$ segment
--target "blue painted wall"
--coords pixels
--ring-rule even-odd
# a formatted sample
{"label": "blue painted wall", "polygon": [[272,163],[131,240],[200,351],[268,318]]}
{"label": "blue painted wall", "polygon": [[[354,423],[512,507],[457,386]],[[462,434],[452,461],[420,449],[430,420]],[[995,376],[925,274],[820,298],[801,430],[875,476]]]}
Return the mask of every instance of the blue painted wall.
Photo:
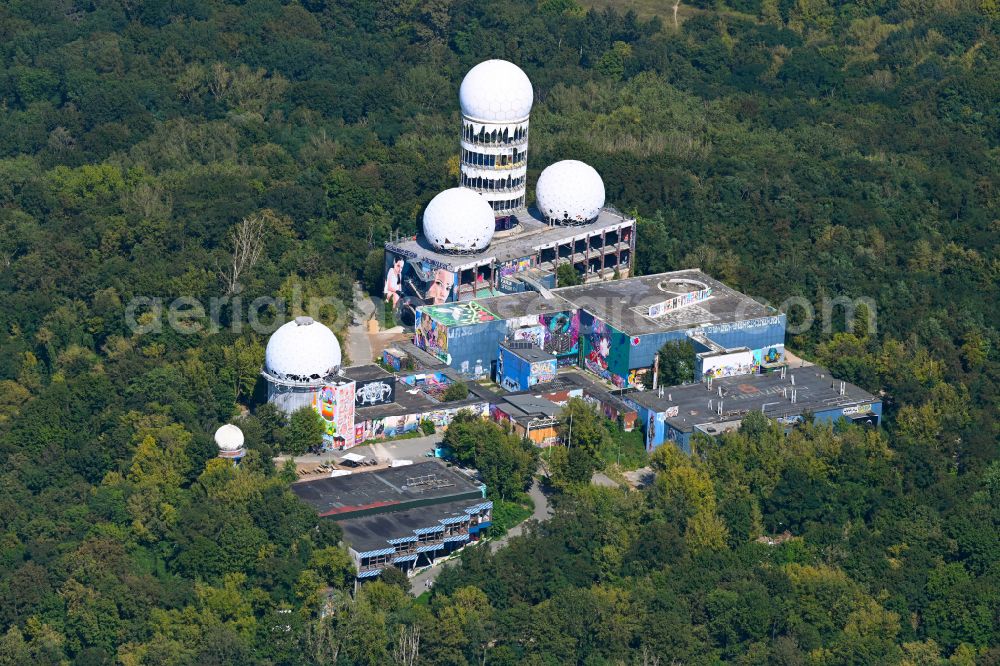
{"label": "blue painted wall", "polygon": [[529,389],[530,363],[504,347],[500,347],[497,365],[497,382],[503,388],[509,391],[520,391]]}
{"label": "blue painted wall", "polygon": [[[843,408],[821,411],[815,413],[815,420],[818,422],[835,422],[842,418],[847,419],[849,422],[853,416],[860,416],[866,412],[862,412],[845,415]],[[877,416],[877,425],[880,425],[882,420],[882,404],[880,401],[871,403],[869,412]]]}
{"label": "blue painted wall", "polygon": [[[686,433],[674,428],[666,422],[664,413],[655,413],[633,401],[626,398],[625,402],[639,413],[638,422],[645,437],[647,451],[651,451],[666,443],[675,443],[684,453],[691,454],[690,443],[693,432]],[[816,422],[835,422],[841,418],[849,420],[853,413],[845,416],[842,408],[828,410],[814,413]],[[878,401],[870,404],[870,412],[878,417],[877,425],[881,425],[882,409],[882,403]],[[862,410],[867,406],[862,405]]]}
{"label": "blue painted wall", "polygon": [[[469,376],[492,376],[493,372],[492,368],[496,361],[499,343],[503,341],[506,335],[507,327],[506,320],[498,320],[463,326],[453,326],[448,328],[448,352],[451,356],[450,368]],[[477,366],[481,370],[476,372]]]}

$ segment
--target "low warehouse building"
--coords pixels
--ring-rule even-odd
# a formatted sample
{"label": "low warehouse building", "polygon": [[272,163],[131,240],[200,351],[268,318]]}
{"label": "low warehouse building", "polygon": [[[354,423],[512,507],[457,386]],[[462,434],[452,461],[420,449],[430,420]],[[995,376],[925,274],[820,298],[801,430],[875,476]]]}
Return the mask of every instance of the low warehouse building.
{"label": "low warehouse building", "polygon": [[396,566],[405,571],[432,563],[436,557],[447,554],[479,538],[492,521],[492,502],[485,499],[485,487],[435,460],[404,466],[292,484],[293,493],[315,510],[319,516],[337,520],[360,578],[376,577],[386,566]]}
{"label": "low warehouse building", "polygon": [[628,394],[624,400],[636,408],[646,437],[646,448],[650,451],[666,442],[673,442],[689,454],[691,436],[697,432],[712,436],[738,428],[745,416],[752,411],[761,411],[768,417],[789,426],[802,422],[809,413],[816,421],[835,421],[842,418],[861,425],[878,426],[883,406],[880,399],[854,385],[834,379],[827,369],[817,366],[807,366],[766,374],[723,378],[699,383]]}

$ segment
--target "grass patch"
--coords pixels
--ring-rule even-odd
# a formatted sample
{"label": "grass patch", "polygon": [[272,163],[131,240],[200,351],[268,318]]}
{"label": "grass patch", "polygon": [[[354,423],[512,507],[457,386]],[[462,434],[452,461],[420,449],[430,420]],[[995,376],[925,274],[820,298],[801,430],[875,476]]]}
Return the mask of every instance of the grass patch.
{"label": "grass patch", "polygon": [[381,443],[418,438],[429,436],[427,433],[423,432],[421,428],[413,431],[387,438],[366,440],[359,445],[367,445],[377,443]]}
{"label": "grass patch", "polygon": [[646,466],[648,459],[648,455],[645,449],[645,441],[641,430],[637,428],[631,432],[625,432],[615,427],[611,432],[610,442],[600,452],[600,457],[608,466],[615,465],[622,469],[630,470]]}
{"label": "grass patch", "polygon": [[428,606],[430,602],[431,593],[429,590],[422,593],[415,598],[415,604],[419,606]]}
{"label": "grass patch", "polygon": [[526,497],[513,501],[493,499],[492,523],[486,535],[490,538],[498,538],[502,536],[511,528],[522,522],[531,516],[534,508],[530,498]]}
{"label": "grass patch", "polygon": [[383,330],[387,330],[393,328],[397,325],[397,320],[396,322],[394,311],[392,307],[384,307],[383,310]]}
{"label": "grass patch", "polygon": [[[648,19],[658,15],[666,26],[673,27],[673,2],[666,0],[584,0],[581,4],[588,9],[602,10],[611,7],[620,13],[624,13],[632,9],[640,19]],[[682,1],[678,11],[678,20],[681,24],[684,19],[698,11],[696,8],[686,6]]]}

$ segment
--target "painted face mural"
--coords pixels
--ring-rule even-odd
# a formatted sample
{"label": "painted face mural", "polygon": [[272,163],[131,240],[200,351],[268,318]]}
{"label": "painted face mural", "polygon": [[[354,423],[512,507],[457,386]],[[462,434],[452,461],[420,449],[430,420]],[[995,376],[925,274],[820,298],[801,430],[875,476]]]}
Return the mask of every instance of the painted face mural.
{"label": "painted face mural", "polygon": [[427,300],[436,305],[444,304],[449,298],[455,279],[454,274],[444,269],[437,269],[431,284],[425,296]]}

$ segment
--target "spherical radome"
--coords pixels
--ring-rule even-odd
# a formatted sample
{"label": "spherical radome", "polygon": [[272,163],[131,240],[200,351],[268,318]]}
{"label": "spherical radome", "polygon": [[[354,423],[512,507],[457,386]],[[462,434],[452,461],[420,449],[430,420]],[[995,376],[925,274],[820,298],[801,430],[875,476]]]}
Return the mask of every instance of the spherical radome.
{"label": "spherical radome", "polygon": [[268,341],[265,354],[265,370],[273,376],[281,380],[302,383],[308,383],[328,377],[339,369],[342,359],[339,341],[330,329],[309,317],[298,317],[292,321],[285,323],[273,333]]}
{"label": "spherical radome", "polygon": [[529,116],[533,101],[533,91],[531,83],[526,74],[517,66],[507,61],[494,59],[481,62],[470,70],[462,81],[459,97],[463,115],[469,118],[489,122],[508,122],[524,120]]}
{"label": "spherical radome", "polygon": [[539,210],[546,219],[557,223],[582,223],[596,218],[605,202],[605,190],[602,178],[594,168],[578,160],[564,160],[553,164],[544,169],[540,175],[536,185],[536,202]]}
{"label": "spherical radome", "polygon": [[458,187],[443,191],[434,197],[428,205],[423,216],[424,236],[436,249],[454,251],[478,251],[486,248],[492,239],[495,228],[495,217],[493,209],[483,196],[471,189]]}
{"label": "spherical radome", "polygon": [[240,428],[232,424],[225,424],[216,431],[214,439],[220,451],[226,452],[239,450],[244,445],[244,435]]}

